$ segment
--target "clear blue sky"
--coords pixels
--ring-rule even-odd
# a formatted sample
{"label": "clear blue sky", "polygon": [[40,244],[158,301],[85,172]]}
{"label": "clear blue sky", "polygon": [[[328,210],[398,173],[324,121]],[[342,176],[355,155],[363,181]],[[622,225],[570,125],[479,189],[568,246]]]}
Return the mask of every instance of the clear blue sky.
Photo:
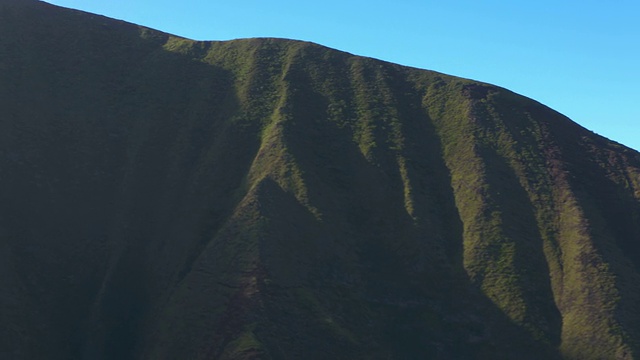
{"label": "clear blue sky", "polygon": [[225,40],[250,37],[279,37],[310,41],[355,54],[496,84],[537,100],[569,117],[587,128],[640,151],[640,1],[634,0],[487,1],[454,0],[450,1],[416,0],[379,1],[375,0],[329,0],[314,2],[279,0],[181,0],[50,0],[54,4],[87,11],[140,24],[174,34],[198,40]]}

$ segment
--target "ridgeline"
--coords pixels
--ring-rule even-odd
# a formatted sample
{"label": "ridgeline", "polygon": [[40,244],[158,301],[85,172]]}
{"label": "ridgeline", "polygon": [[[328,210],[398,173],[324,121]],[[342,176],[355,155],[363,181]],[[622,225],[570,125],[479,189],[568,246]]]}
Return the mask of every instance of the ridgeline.
{"label": "ridgeline", "polygon": [[128,23],[30,0],[0,0],[0,325],[0,359],[639,359],[640,355],[640,153],[590,132],[541,104],[500,87],[356,56],[307,42],[268,38],[213,42],[192,41]]}

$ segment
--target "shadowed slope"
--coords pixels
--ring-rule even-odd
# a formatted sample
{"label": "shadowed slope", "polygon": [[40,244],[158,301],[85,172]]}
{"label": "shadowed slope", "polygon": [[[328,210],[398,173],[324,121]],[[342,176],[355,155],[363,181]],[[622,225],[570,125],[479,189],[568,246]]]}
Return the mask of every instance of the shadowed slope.
{"label": "shadowed slope", "polygon": [[585,130],[544,106],[498,87],[354,56],[309,43],[274,39],[254,39],[225,42],[196,42],[105,18],[30,1],[0,1],[0,169],[0,284],[5,290],[0,298],[0,353],[10,358],[98,359],[417,358],[454,359],[635,358],[638,350],[638,275],[640,227],[640,155]]}

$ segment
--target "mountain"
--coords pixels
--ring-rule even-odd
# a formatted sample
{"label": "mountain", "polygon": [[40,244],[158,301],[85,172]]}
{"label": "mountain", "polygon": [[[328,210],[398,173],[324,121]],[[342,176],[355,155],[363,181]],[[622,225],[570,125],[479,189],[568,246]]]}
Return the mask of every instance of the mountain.
{"label": "mountain", "polygon": [[639,359],[640,351],[640,153],[590,132],[541,104],[497,86],[360,57],[306,42],[269,38],[214,42],[193,41],[127,23],[31,0],[0,0],[0,301],[0,359]]}

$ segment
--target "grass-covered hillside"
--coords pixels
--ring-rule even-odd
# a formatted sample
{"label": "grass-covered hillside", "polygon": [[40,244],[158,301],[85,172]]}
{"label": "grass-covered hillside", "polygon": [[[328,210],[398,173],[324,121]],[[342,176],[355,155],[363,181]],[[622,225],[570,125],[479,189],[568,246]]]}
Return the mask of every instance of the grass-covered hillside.
{"label": "grass-covered hillside", "polygon": [[276,39],[254,39],[200,43],[99,16],[55,7],[35,0],[0,0],[0,359],[640,359],[640,154],[588,131],[541,104],[495,86],[352,55],[309,43]]}

